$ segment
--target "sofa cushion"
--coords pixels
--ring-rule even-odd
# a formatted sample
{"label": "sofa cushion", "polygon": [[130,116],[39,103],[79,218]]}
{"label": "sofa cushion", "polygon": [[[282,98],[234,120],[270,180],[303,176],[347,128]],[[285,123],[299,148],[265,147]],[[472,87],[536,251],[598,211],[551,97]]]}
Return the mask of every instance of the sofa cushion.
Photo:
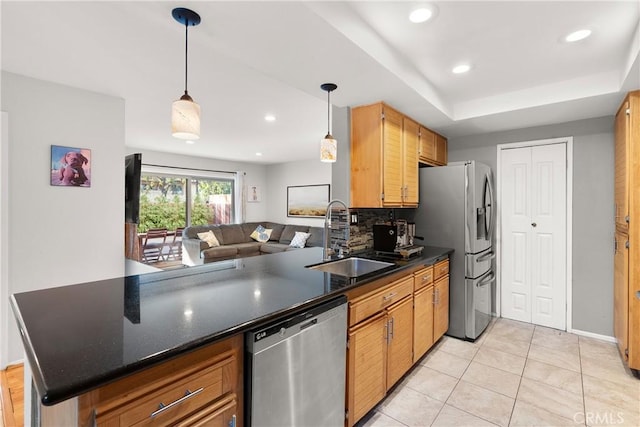
{"label": "sofa cushion", "polygon": [[215,247],[220,246],[220,244],[213,232],[212,230],[208,230],[210,231],[199,233],[198,234],[198,238],[203,241],[207,243],[209,247]]}
{"label": "sofa cushion", "polygon": [[283,225],[285,224],[281,224],[270,222],[265,223],[265,227],[272,230],[272,232],[269,240],[272,241],[278,242],[280,239],[285,226]]}
{"label": "sofa cushion", "polygon": [[270,238],[273,229],[269,229],[265,228],[261,225],[260,225],[251,233],[250,237],[254,240],[258,242],[263,243],[267,242]]}
{"label": "sofa cushion", "polygon": [[206,232],[210,230],[212,231],[217,239],[221,244],[225,244],[222,241],[222,234],[219,225],[200,225],[194,226],[186,227],[183,233],[183,237],[194,239],[198,239],[198,233]]}
{"label": "sofa cushion", "polygon": [[238,253],[238,249],[234,246],[219,246],[217,247],[209,248],[202,251],[202,258],[207,259],[222,259],[235,258]]}
{"label": "sofa cushion", "polygon": [[284,244],[290,244],[295,235],[295,231],[302,232],[307,232],[309,228],[308,226],[294,225],[287,224],[284,228],[279,243]]}
{"label": "sofa cushion", "polygon": [[293,239],[291,240],[290,245],[291,247],[298,248],[304,248],[306,244],[307,239],[309,238],[310,234],[305,232],[296,232]]}
{"label": "sofa cushion", "polygon": [[237,256],[242,257],[252,255],[258,255],[260,252],[261,243],[252,241],[248,243],[241,243],[230,245],[237,249]]}
{"label": "sofa cushion", "polygon": [[260,248],[260,252],[269,254],[272,253],[277,253],[285,251],[290,249],[291,248],[288,244],[284,244],[273,242],[267,242],[269,243],[262,244]]}
{"label": "sofa cushion", "polygon": [[324,243],[324,227],[309,227],[310,236],[307,240],[306,245],[308,247],[322,247]]}
{"label": "sofa cushion", "polygon": [[251,239],[245,236],[242,226],[239,224],[227,224],[220,227],[222,234],[222,238],[221,245],[228,245],[240,243],[244,243],[250,241]]}
{"label": "sofa cushion", "polygon": [[[259,222],[250,222],[246,223],[240,224],[240,227],[241,225],[244,236],[244,241],[242,242],[252,242],[251,234],[255,231],[256,228],[260,226],[264,226],[264,224]],[[235,242],[238,243],[240,242]]]}

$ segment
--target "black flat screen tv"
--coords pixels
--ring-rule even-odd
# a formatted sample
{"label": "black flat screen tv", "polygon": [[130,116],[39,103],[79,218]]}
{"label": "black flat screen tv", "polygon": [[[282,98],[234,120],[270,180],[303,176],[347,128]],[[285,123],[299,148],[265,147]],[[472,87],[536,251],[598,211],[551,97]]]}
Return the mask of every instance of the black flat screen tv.
{"label": "black flat screen tv", "polygon": [[141,180],[141,152],[125,156],[125,223],[139,223],[140,186]]}

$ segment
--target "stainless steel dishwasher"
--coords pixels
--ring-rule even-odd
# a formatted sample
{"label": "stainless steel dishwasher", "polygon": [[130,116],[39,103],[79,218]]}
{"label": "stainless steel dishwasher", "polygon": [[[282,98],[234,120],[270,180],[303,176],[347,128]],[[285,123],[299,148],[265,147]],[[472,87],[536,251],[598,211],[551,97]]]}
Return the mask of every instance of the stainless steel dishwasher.
{"label": "stainless steel dishwasher", "polygon": [[341,297],[292,315],[260,329],[246,333],[247,350],[246,371],[247,385],[246,424],[253,427],[268,426],[281,427],[290,426],[307,427],[316,426],[320,427],[343,426],[345,417],[345,387],[347,312],[346,296]]}

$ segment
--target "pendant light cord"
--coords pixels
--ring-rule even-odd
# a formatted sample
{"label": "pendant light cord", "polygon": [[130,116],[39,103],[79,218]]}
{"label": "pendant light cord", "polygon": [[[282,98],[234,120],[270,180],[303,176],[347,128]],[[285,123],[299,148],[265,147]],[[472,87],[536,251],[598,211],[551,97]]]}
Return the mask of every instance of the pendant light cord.
{"label": "pendant light cord", "polygon": [[187,89],[188,68],[188,25],[189,23],[187,19],[185,22],[185,94],[188,94]]}
{"label": "pendant light cord", "polygon": [[331,134],[330,127],[330,95],[331,91],[327,91],[328,96],[327,109],[327,128],[328,126],[327,134],[329,135]]}

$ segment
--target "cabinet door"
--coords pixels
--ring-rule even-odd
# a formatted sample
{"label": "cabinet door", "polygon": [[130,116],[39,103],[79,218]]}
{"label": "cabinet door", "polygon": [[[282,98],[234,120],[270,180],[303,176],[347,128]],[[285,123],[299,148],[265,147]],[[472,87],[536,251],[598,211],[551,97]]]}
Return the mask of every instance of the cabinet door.
{"label": "cabinet door", "polygon": [[383,206],[401,206],[402,202],[403,186],[402,163],[402,115],[388,106],[384,106],[383,135],[383,191],[384,195]]}
{"label": "cabinet door", "polygon": [[388,334],[387,377],[387,390],[393,386],[413,365],[413,299],[409,297],[391,307],[387,310]]}
{"label": "cabinet door", "polygon": [[420,126],[419,160],[423,162],[430,164],[434,164],[436,157],[436,137],[435,133],[428,129]]}
{"label": "cabinet door", "polygon": [[624,360],[628,359],[625,353],[628,347],[629,295],[629,250],[625,247],[629,237],[616,230],[615,237],[614,274],[614,335],[617,341],[619,350]]}
{"label": "cabinet door", "polygon": [[387,337],[387,313],[383,311],[369,320],[351,329],[349,335],[347,381],[348,425],[352,426],[356,422],[378,403],[386,395]]}
{"label": "cabinet door", "polygon": [[627,230],[628,225],[626,218],[629,214],[628,204],[629,196],[628,192],[629,172],[628,156],[629,152],[629,147],[628,142],[630,137],[629,126],[630,117],[627,113],[630,105],[628,101],[625,101],[617,113],[615,120],[615,222],[617,227]]}
{"label": "cabinet door", "polygon": [[446,165],[448,161],[447,146],[447,139],[437,134],[435,136],[435,157],[436,163],[442,165]]}
{"label": "cabinet door", "polygon": [[419,124],[406,117],[403,120],[403,171],[403,206],[417,206],[419,197],[418,184],[418,155],[419,133]]}
{"label": "cabinet door", "polygon": [[421,289],[414,294],[414,352],[413,361],[414,363],[423,356],[433,343],[433,334],[434,308],[433,299],[434,289],[432,285]]}
{"label": "cabinet door", "polygon": [[383,107],[381,103],[357,107],[351,109],[351,201],[350,206],[356,208],[382,208],[383,178],[383,142],[382,121]]}
{"label": "cabinet door", "polygon": [[444,335],[448,328],[449,318],[449,276],[445,276],[437,281],[434,285],[434,297],[433,301],[434,305],[434,342]]}

